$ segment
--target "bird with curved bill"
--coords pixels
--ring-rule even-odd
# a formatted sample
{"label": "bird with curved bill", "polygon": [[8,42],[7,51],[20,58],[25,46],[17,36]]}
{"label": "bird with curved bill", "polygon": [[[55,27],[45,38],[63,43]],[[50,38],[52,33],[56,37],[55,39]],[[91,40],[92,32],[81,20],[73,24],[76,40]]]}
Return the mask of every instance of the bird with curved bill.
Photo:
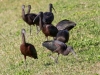
{"label": "bird with curved bill", "polygon": [[46,48],[54,53],[58,53],[58,55],[55,60],[56,63],[58,63],[58,59],[60,53],[61,54],[65,56],[69,54],[71,51],[76,58],[76,54],[72,46],[68,46],[64,43],[60,41],[56,40],[52,40],[50,41],[45,41],[41,44],[45,47],[46,47]]}
{"label": "bird with curved bill", "polygon": [[25,63],[26,66],[26,56],[33,57],[31,58],[38,59],[37,52],[34,46],[35,45],[29,44],[31,43],[26,43],[25,34],[26,33],[24,28],[23,30],[22,28],[21,32],[22,36],[22,44],[20,45],[20,49],[21,53],[24,55]]}

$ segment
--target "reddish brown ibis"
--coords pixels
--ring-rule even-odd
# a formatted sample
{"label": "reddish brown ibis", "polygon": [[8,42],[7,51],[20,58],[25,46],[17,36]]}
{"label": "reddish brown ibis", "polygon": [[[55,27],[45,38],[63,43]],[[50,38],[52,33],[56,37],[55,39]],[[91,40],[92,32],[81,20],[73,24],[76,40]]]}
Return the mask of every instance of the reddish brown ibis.
{"label": "reddish brown ibis", "polygon": [[[39,12],[39,15],[35,18],[39,17],[39,24],[40,28],[46,37],[48,41],[48,36],[50,36],[55,37],[58,32],[58,29],[54,26],[51,24],[45,24],[43,21],[43,12]],[[35,19],[34,18],[34,20],[35,20]]]}
{"label": "reddish brown ibis", "polygon": [[25,63],[26,65],[26,56],[33,57],[31,58],[38,59],[37,54],[37,52],[34,46],[35,45],[29,44],[31,43],[26,43],[25,36],[25,29],[23,29],[21,30],[22,36],[22,44],[20,46],[20,50],[23,55],[24,55]]}

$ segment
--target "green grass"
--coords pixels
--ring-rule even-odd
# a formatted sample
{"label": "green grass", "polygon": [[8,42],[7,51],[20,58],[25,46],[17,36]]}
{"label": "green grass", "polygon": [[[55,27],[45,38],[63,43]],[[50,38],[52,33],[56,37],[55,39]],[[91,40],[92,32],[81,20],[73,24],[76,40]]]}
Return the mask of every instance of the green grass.
{"label": "green grass", "polygon": [[[100,1],[98,0],[83,0],[85,1],[79,0],[52,0],[40,0],[0,0],[0,75],[100,75],[100,27]],[[40,11],[48,11],[48,5],[49,3],[53,3],[54,7],[55,8],[57,13],[54,13],[55,17],[53,24],[56,25],[60,20],[64,19],[68,19],[73,21],[77,23],[76,27],[71,30],[70,33],[70,39],[68,43],[66,44],[73,46],[76,53],[77,53],[78,59],[78,60],[75,59],[72,54],[67,55],[69,56],[64,56],[60,55],[58,64],[55,64],[53,60],[47,55],[50,54],[50,51],[43,47],[42,46],[42,42],[46,40],[44,35],[43,35],[41,31],[38,36],[36,33],[36,27],[34,26],[32,26],[32,36],[29,36],[29,26],[22,20],[21,15],[21,8],[22,4],[28,5],[28,4],[32,5],[32,9],[31,12],[37,13]],[[24,28],[25,28],[27,32],[26,35],[26,41],[31,43],[34,44],[37,50],[38,55],[39,59],[37,60],[35,60],[29,57],[27,57],[27,61],[28,65],[26,70],[25,68],[24,59],[22,54],[21,53],[19,48],[22,40],[21,37],[21,29]],[[56,54],[52,54],[55,56],[56,56]],[[51,37],[48,39],[52,39]]]}

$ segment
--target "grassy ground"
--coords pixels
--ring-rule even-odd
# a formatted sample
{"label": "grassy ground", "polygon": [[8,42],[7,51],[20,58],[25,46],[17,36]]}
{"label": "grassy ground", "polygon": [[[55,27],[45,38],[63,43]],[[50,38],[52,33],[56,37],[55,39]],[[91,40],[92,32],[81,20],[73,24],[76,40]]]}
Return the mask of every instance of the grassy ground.
{"label": "grassy ground", "polygon": [[[100,22],[100,1],[98,0],[83,0],[85,1],[79,0],[52,0],[46,0],[42,1],[38,0],[0,0],[0,75],[100,75],[100,30],[99,26]],[[32,5],[32,9],[31,12],[37,13],[40,11],[48,11],[48,4],[51,3],[52,3],[57,13],[53,13],[55,14],[55,19],[53,22],[54,26],[55,25],[61,20],[64,19],[68,19],[73,21],[77,23],[77,26],[73,29],[70,32],[70,39],[68,43],[68,45],[69,45],[73,46],[76,53],[77,53],[78,59],[78,60],[75,59],[72,54],[68,54],[70,55],[66,56],[67,57],[60,55],[58,64],[55,64],[53,60],[47,55],[51,53],[46,48],[42,47],[42,42],[46,40],[44,35],[43,35],[41,31],[38,36],[36,33],[36,27],[34,26],[32,26],[32,36],[29,36],[29,26],[22,20],[21,15],[21,8],[22,4],[28,5],[28,4]],[[27,61],[28,65],[26,70],[25,68],[24,60],[23,56],[20,51],[19,47],[21,43],[22,39],[21,38],[21,29],[24,28],[25,28],[27,32],[26,37],[26,41],[31,43],[34,44],[37,50],[39,59],[37,60],[27,57]],[[56,56],[56,54],[52,54],[55,56]],[[53,38],[48,38],[51,39]]]}

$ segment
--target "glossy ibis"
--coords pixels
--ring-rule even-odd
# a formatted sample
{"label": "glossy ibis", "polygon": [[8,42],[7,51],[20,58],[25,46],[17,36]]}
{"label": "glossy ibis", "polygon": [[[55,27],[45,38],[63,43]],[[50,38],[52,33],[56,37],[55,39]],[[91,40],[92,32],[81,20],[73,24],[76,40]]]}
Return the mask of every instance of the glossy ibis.
{"label": "glossy ibis", "polygon": [[54,19],[54,13],[53,15],[52,10],[53,8],[55,12],[55,10],[52,4],[50,2],[49,7],[49,12],[44,12],[43,15],[43,22],[46,24],[51,24]]}
{"label": "glossy ibis", "polygon": [[74,27],[76,26],[76,23],[69,20],[63,19],[65,20],[62,20],[59,22],[58,23],[56,26],[58,30],[64,30],[65,29],[69,31]]}
{"label": "glossy ibis", "polygon": [[58,30],[57,36],[56,34],[55,40],[58,40],[64,43],[68,42],[69,38],[69,34],[68,30],[60,30],[59,32]]}
{"label": "glossy ibis", "polygon": [[31,58],[38,59],[37,54],[35,47],[31,44],[30,43],[26,43],[25,36],[25,29],[22,29],[21,34],[22,32],[22,44],[20,46],[20,50],[23,55],[24,55],[25,63],[26,65],[26,56],[33,57]]}
{"label": "glossy ibis", "polygon": [[30,13],[31,7],[31,5],[28,5],[28,10],[26,14],[25,13],[25,5],[22,5],[22,18],[29,26],[30,24],[30,36],[31,34],[31,25],[36,25],[37,29],[38,32],[38,27],[37,27],[39,24],[39,18],[37,18],[33,23],[34,18],[38,15],[34,13]]}
{"label": "glossy ibis", "polygon": [[[44,12],[39,12],[39,15],[35,18],[39,17],[39,24],[40,28],[45,35],[48,41],[48,36],[50,36],[55,37],[58,32],[58,29],[54,26],[51,24],[45,24],[43,21],[43,16],[44,18],[43,13]],[[34,20],[35,20],[35,19],[34,18]]]}
{"label": "glossy ibis", "polygon": [[52,40],[54,41],[44,41],[42,44],[42,45],[51,51],[54,52],[58,53],[58,55],[56,59],[55,58],[55,62],[58,62],[58,58],[59,54],[61,54],[65,56],[69,54],[71,51],[74,55],[75,56],[76,56],[73,48],[74,47],[68,46],[64,43],[60,41],[56,40]]}

